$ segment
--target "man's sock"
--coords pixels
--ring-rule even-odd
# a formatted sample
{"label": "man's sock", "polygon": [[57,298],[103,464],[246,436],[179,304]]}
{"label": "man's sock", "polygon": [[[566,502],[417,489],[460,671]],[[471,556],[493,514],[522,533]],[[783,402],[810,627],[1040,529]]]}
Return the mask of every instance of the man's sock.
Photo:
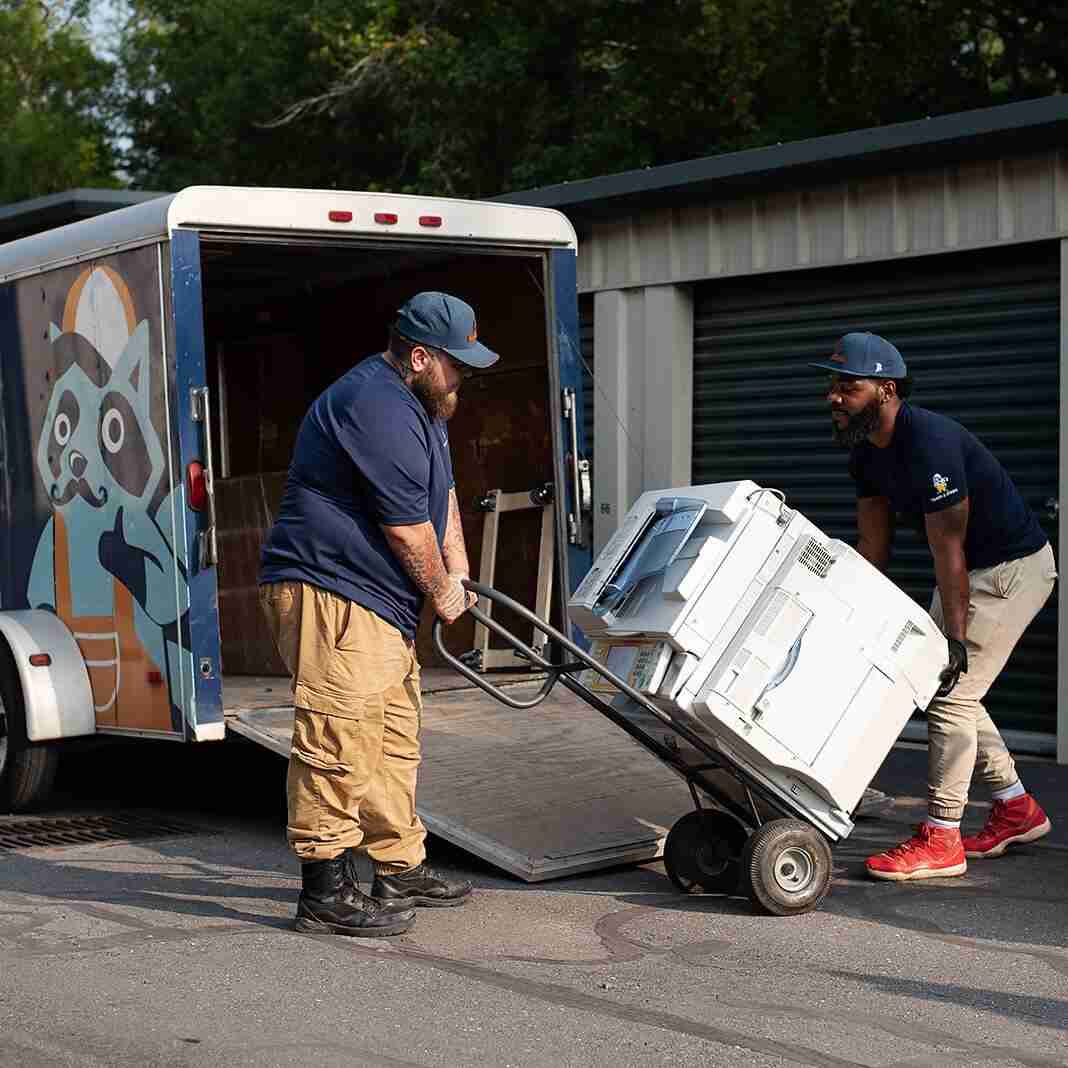
{"label": "man's sock", "polygon": [[933,817],[928,814],[926,821],[928,824],[945,829],[959,829],[961,820],[949,820]]}
{"label": "man's sock", "polygon": [[1018,780],[1012,786],[992,792],[992,798],[996,801],[1008,801],[1022,796],[1026,794],[1025,786]]}

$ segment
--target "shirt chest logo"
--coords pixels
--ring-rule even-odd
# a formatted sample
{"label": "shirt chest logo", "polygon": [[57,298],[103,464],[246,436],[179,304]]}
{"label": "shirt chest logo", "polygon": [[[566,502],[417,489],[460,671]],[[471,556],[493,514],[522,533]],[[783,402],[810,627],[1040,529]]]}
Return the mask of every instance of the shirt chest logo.
{"label": "shirt chest logo", "polygon": [[956,493],[956,488],[951,487],[948,476],[943,475],[939,473],[935,473],[931,480],[935,495],[931,500],[934,502],[942,500]]}

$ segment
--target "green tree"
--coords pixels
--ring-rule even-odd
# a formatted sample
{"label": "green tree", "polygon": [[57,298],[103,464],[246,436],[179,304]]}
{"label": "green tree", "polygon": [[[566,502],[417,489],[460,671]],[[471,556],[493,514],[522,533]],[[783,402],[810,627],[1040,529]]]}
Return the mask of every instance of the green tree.
{"label": "green tree", "polygon": [[510,0],[315,0],[295,10],[280,0],[137,0],[120,55],[125,77],[122,115],[131,145],[125,165],[140,184],[171,189],[195,181],[382,189],[473,197],[960,110],[1063,91],[1068,83],[1068,10],[1030,0],[1013,3],[982,0]]}
{"label": "green tree", "polygon": [[111,64],[95,56],[85,34],[84,21],[89,12],[88,3],[45,2],[41,0],[0,0],[0,163],[0,202],[15,201],[83,185],[114,187],[118,185],[105,112],[108,90],[114,74]]}
{"label": "green tree", "polygon": [[744,0],[720,4],[689,0],[470,0],[444,5],[435,0],[362,0],[337,17],[317,22],[335,78],[323,93],[298,100],[281,118],[295,125],[326,114],[335,122],[341,143],[355,143],[372,114],[385,137],[375,158],[363,160],[375,183],[400,190],[484,197],[514,186],[538,184],[664,162],[713,150],[725,139],[738,139],[747,130],[743,90],[751,48]]}
{"label": "green tree", "polygon": [[272,129],[265,125],[295,98],[320,91],[328,84],[329,70],[320,53],[325,44],[313,28],[312,7],[305,12],[285,0],[131,0],[129,18],[121,34],[118,56],[122,71],[117,120],[128,146],[122,161],[135,185],[172,190],[196,183],[329,187],[348,184],[349,167],[339,160],[329,121],[311,120],[300,127]]}
{"label": "green tree", "polygon": [[751,144],[769,143],[922,118],[1057,93],[1068,89],[1068,54],[1060,44],[1068,34],[1068,8],[1041,3],[966,3],[959,0],[829,0],[768,0],[757,18],[756,31],[760,68],[752,88],[754,104]]}

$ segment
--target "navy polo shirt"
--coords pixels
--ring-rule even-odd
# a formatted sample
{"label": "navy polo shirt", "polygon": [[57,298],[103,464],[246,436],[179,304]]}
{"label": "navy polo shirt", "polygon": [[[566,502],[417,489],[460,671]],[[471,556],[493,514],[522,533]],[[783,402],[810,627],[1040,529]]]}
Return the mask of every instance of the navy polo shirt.
{"label": "navy polo shirt", "polygon": [[887,497],[893,510],[922,529],[922,518],[969,499],[969,518],[963,547],[969,571],[1028,556],[1043,547],[1048,539],[1006,471],[988,449],[966,428],[946,416],[904,402],[897,413],[891,445],[881,449],[866,440],[852,451],[850,466],[858,497]]}
{"label": "navy polo shirt", "polygon": [[424,598],[390,548],[380,527],[432,523],[440,547],[445,537],[453,475],[445,422],[433,419],[381,353],[363,360],[319,396],[301,423],[279,512],[262,550],[260,584],[293,579],[317,586],[364,606],[414,639]]}

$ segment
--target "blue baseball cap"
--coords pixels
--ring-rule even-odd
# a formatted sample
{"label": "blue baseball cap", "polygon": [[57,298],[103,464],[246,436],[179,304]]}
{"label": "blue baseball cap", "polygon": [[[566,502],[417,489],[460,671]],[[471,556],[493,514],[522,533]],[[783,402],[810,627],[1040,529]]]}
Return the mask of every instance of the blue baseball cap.
{"label": "blue baseball cap", "polygon": [[856,377],[898,379],[907,377],[906,364],[898,349],[884,338],[870,332],[849,332],[837,341],[833,352],[826,362],[809,363],[809,366]]}
{"label": "blue baseball cap", "polygon": [[451,295],[439,292],[421,292],[410,298],[399,310],[394,327],[397,332],[411,341],[443,350],[460,362],[479,369],[488,368],[498,361],[499,356],[477,340],[477,325],[474,311],[467,303]]}

